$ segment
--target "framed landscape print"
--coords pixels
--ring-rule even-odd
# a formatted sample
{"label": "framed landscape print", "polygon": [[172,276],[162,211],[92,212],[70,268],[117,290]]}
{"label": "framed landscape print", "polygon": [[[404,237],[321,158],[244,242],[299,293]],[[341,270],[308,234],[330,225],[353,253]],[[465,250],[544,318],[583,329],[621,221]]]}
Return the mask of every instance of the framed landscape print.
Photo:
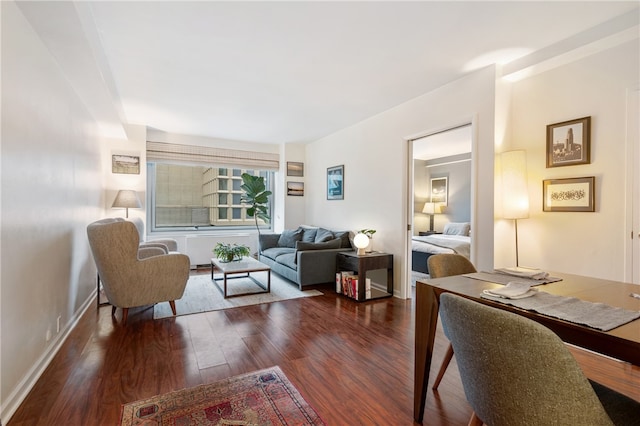
{"label": "framed landscape print", "polygon": [[290,196],[304,196],[304,183],[302,182],[296,182],[288,181],[287,184],[287,195]]}
{"label": "framed landscape print", "polygon": [[430,192],[431,202],[440,204],[441,205],[447,205],[448,197],[448,177],[439,177],[437,178],[431,178],[430,185],[431,183],[431,190]]}
{"label": "framed landscape print", "polygon": [[344,200],[344,165],[339,165],[341,166],[336,166],[327,168],[327,200]]}
{"label": "framed landscape print", "polygon": [[586,164],[590,164],[590,132],[591,116],[582,118],[548,125],[547,130],[546,152],[547,156],[547,168],[553,167]]}
{"label": "framed landscape print", "polygon": [[304,176],[304,163],[300,162],[287,162],[287,176],[302,177]]}
{"label": "framed landscape print", "polygon": [[594,191],[595,181],[595,177],[579,177],[581,178],[549,179],[543,181],[543,212],[595,212],[595,196]]}
{"label": "framed landscape print", "polygon": [[140,174],[140,156],[122,155],[112,155],[112,173],[123,174]]}

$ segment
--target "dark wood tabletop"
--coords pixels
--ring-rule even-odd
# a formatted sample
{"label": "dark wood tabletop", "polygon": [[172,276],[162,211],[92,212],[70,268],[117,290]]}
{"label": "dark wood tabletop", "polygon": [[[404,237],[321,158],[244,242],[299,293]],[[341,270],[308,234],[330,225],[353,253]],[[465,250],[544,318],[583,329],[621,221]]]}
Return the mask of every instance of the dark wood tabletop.
{"label": "dark wood tabletop", "polygon": [[[418,281],[416,285],[415,369],[414,374],[414,419],[421,424],[424,410],[439,307],[439,296],[445,292],[453,293],[493,307],[516,313],[534,320],[553,330],[563,341],[636,365],[640,365],[640,319],[631,322],[606,332],[489,300],[480,298],[483,290],[501,287],[501,285],[460,275],[442,278]],[[640,293],[640,286],[633,284],[561,273],[549,273],[553,276],[562,278],[563,281],[535,286],[541,291],[557,295],[575,297],[582,300],[603,303],[611,306],[640,311],[640,299],[630,297],[630,293]]]}

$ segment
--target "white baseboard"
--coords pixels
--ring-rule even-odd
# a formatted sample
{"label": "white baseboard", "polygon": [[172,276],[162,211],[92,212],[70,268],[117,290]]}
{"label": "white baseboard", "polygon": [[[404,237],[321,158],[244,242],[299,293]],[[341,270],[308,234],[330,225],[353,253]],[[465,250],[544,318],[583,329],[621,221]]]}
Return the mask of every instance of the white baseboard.
{"label": "white baseboard", "polygon": [[57,353],[88,308],[95,304],[95,291],[92,295],[87,299],[76,313],[72,319],[62,330],[62,332],[57,334],[51,342],[44,353],[40,356],[36,363],[30,368],[28,372],[9,395],[2,403],[0,410],[0,426],[3,420],[6,425],[15,413],[51,362]]}

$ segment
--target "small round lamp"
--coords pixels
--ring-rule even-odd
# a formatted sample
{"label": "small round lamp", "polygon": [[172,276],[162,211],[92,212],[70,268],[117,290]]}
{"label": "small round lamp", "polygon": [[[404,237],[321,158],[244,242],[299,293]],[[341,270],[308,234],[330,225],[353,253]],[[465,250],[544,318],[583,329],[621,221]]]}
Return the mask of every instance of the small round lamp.
{"label": "small round lamp", "polygon": [[353,241],[355,246],[357,247],[357,255],[365,255],[365,249],[369,244],[369,239],[366,235],[362,233],[357,233],[359,234],[356,234]]}

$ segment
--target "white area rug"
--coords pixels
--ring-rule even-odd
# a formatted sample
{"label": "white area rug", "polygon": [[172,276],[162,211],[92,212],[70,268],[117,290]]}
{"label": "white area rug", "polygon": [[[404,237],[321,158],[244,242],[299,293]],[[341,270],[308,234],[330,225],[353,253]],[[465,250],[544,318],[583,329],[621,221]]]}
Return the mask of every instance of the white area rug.
{"label": "white area rug", "polygon": [[[265,303],[312,296],[322,295],[323,293],[317,290],[300,291],[296,284],[282,278],[276,274],[271,273],[271,292],[241,296],[224,299],[221,291],[211,279],[210,274],[193,276],[189,278],[183,297],[175,302],[177,315],[183,315]],[[228,279],[228,294],[244,293],[250,291],[263,291],[250,278],[243,277]],[[169,303],[164,302],[154,305],[153,319],[159,319],[173,316]],[[266,286],[267,277],[265,271],[252,274],[258,281]],[[220,279],[218,283],[222,288],[223,284]],[[222,275],[216,274],[216,279]]]}

